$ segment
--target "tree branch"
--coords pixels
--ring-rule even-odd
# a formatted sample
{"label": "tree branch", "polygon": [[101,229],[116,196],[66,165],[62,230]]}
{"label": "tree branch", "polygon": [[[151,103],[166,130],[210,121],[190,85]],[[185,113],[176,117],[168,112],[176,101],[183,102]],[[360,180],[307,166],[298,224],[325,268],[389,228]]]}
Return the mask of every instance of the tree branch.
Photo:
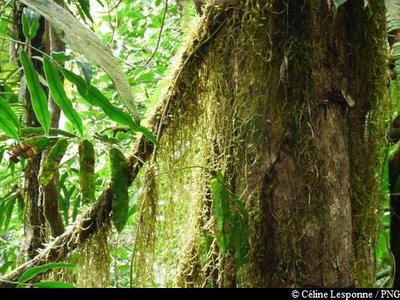
{"label": "tree branch", "polygon": [[[224,23],[225,18],[229,11],[210,9],[203,17],[199,25],[197,33],[189,43],[182,54],[179,66],[172,76],[171,83],[152,117],[149,122],[153,132],[157,134],[159,140],[166,129],[185,109],[190,107],[181,96],[184,92],[190,90],[189,82],[194,82],[197,78],[198,72],[193,72],[193,70],[199,70],[208,51],[208,47]],[[50,243],[35,257],[4,276],[0,277],[0,288],[5,287],[15,287],[20,276],[29,268],[52,262],[58,262],[64,260],[68,254],[88,240],[97,232],[99,232],[109,224],[111,212],[111,204],[113,196],[108,186],[93,206],[83,213],[73,228],[58,237]],[[150,159],[155,149],[154,144],[142,136],[136,143],[134,153],[129,159],[129,165],[131,176],[131,183],[135,180],[143,164]]]}

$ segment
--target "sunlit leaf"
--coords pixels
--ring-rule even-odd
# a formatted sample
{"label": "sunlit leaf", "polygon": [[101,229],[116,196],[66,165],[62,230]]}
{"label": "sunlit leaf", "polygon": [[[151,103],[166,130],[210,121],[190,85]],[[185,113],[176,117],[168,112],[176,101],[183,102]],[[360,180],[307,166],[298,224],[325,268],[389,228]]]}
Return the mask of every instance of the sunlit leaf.
{"label": "sunlit leaf", "polygon": [[123,125],[129,126],[132,130],[143,133],[144,136],[154,143],[156,143],[156,137],[147,129],[137,124],[129,114],[118,108],[112,104],[104,94],[100,92],[97,88],[92,85],[91,84],[88,88],[85,80],[81,76],[77,75],[70,71],[63,68],[62,71],[63,75],[72,83],[76,85],[79,93],[90,105],[100,107],[107,115],[110,119]]}
{"label": "sunlit leaf", "polygon": [[47,134],[50,128],[50,113],[48,107],[47,98],[46,94],[41,85],[39,80],[39,76],[33,65],[32,61],[30,59],[24,51],[21,51],[20,59],[23,67],[27,85],[31,95],[31,100],[33,109],[38,120],[44,129]]}
{"label": "sunlit leaf", "polygon": [[24,283],[32,279],[39,274],[46,272],[50,270],[59,269],[57,268],[71,269],[75,267],[77,265],[70,263],[48,263],[50,264],[40,265],[42,266],[33,267],[27,270],[19,277],[18,282],[20,283]]}
{"label": "sunlit leaf", "polygon": [[8,102],[8,101],[1,97],[0,98],[0,129],[2,130],[9,136],[16,140],[20,139],[19,138],[20,124],[17,117],[15,113],[10,106]]}
{"label": "sunlit leaf", "polygon": [[68,283],[57,281],[42,281],[33,285],[37,288],[76,288],[76,286],[70,283]]}
{"label": "sunlit leaf", "polygon": [[0,98],[0,118],[5,118],[15,126],[18,130],[19,132],[20,127],[20,123],[15,113],[9,104],[7,100],[1,97]]}
{"label": "sunlit leaf", "polygon": [[49,88],[55,102],[61,109],[65,115],[71,123],[79,132],[82,137],[83,132],[83,128],[82,121],[79,115],[73,107],[70,100],[65,93],[64,86],[59,76],[57,68],[51,63],[49,59],[44,58],[43,62],[44,70]]}
{"label": "sunlit leaf", "polygon": [[39,30],[40,25],[39,21],[41,16],[37,13],[34,11],[30,9],[25,7],[23,10],[22,19],[22,26],[23,32],[26,38],[29,39],[33,39],[37,34],[38,28]]}

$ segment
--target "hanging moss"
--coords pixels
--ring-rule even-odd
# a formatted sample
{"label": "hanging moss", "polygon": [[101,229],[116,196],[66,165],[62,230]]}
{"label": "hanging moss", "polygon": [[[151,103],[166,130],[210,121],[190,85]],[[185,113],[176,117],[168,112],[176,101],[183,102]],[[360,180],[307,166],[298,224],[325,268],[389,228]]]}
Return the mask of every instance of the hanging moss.
{"label": "hanging moss", "polygon": [[144,192],[138,204],[140,208],[140,211],[138,217],[134,248],[133,250],[132,265],[134,271],[133,286],[142,287],[154,286],[154,264],[153,266],[155,252],[156,226],[156,218],[158,202],[158,192],[157,183],[155,180],[155,169],[152,165],[146,172],[144,176]]}
{"label": "hanging moss", "polygon": [[[309,286],[370,286],[373,282],[372,257],[377,227],[378,181],[375,176],[384,112],[384,34],[385,30],[382,5],[374,2],[365,8],[363,1],[348,1],[337,10],[326,1],[263,1],[249,0],[225,10],[221,19],[217,8],[209,9],[218,17],[207,19],[215,24],[213,32],[203,32],[206,26],[197,28],[193,36],[205,35],[207,48],[188,48],[185,53],[191,53],[190,68],[179,68],[190,62],[186,56],[178,68],[183,80],[172,84],[165,94],[174,94],[172,101],[178,113],[163,112],[162,117],[170,126],[164,131],[150,165],[144,173],[143,182],[144,193],[139,200],[132,260],[132,286],[234,287],[271,286],[278,287]],[[223,191],[229,191],[223,202],[229,211],[239,203],[248,216],[248,238],[237,235],[244,224],[223,218],[222,222],[216,208],[222,203],[216,198],[215,171],[223,175]],[[236,250],[247,243],[246,256]]]}
{"label": "hanging moss", "polygon": [[78,250],[79,256],[75,258],[78,259],[80,268],[75,270],[76,282],[77,287],[94,288],[105,288],[110,286],[110,263],[111,263],[109,251],[109,245],[108,241],[110,233],[110,227],[108,227],[94,235],[87,243]]}

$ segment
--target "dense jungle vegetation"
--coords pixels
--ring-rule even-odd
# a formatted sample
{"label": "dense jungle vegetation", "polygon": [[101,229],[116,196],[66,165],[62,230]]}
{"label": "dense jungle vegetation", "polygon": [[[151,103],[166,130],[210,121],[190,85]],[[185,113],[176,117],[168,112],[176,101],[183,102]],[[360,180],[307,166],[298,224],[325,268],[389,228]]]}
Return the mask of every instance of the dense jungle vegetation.
{"label": "dense jungle vegetation", "polygon": [[391,0],[0,0],[0,287],[36,288],[117,287],[400,287],[400,78],[400,1]]}

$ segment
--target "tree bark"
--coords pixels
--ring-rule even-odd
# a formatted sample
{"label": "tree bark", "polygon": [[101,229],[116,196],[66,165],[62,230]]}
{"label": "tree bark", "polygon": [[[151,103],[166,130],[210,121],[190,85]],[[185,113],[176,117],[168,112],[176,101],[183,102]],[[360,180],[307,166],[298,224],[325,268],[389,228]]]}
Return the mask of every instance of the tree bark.
{"label": "tree bark", "polygon": [[[59,210],[59,188],[58,184],[59,180],[59,175],[57,171],[50,183],[43,187],[43,194],[44,210],[46,219],[49,224],[53,238],[60,235],[64,232],[64,225]],[[46,53],[51,54],[52,51],[59,52],[65,51],[65,44],[58,36],[58,35],[52,26],[46,20]],[[59,125],[61,110],[56,104],[49,93],[49,106],[51,117],[51,128],[59,128]],[[47,157],[48,151],[45,151],[42,156],[43,160]],[[55,0],[56,3],[62,5],[64,1]]]}
{"label": "tree bark", "polygon": [[[26,245],[28,257],[31,258],[35,257],[38,249],[42,247],[46,237],[45,233],[46,223],[45,225],[44,209],[41,196],[38,176],[41,162],[41,156],[35,157],[29,161],[26,167],[25,172],[24,191],[27,210],[27,214],[25,218]],[[30,127],[41,127],[34,113],[29,93],[25,87],[20,87],[25,89],[23,93],[25,96],[25,102],[26,108],[25,123]],[[31,54],[40,57],[41,53],[34,49],[44,50],[44,42],[43,37],[45,29],[44,19],[41,18],[39,28],[36,37],[30,42],[32,47]],[[15,13],[16,30],[19,40],[24,42],[25,38],[22,31],[21,19],[24,6],[19,4]],[[41,72],[41,63],[36,60],[33,60],[33,64],[38,71]]]}
{"label": "tree bark", "polygon": [[[224,156],[228,163],[219,165],[233,193],[241,196],[251,215],[251,249],[243,280],[236,281],[235,274],[225,274],[230,283],[269,287],[357,287],[374,286],[374,260],[373,256],[377,225],[379,192],[375,174],[378,166],[381,120],[378,112],[385,90],[385,9],[381,1],[370,1],[368,6],[361,0],[348,1],[336,11],[327,1],[270,1],[252,0],[221,13],[218,9],[207,12],[194,43],[182,60],[182,67],[176,74],[166,95],[164,105],[156,114],[153,130],[161,137],[165,128],[176,122],[198,101],[205,108],[198,115],[198,129],[202,121],[206,123],[208,145],[218,148],[216,161]],[[135,154],[130,160],[132,174],[137,174],[144,161],[150,157],[154,146],[142,138]],[[65,233],[52,246],[45,250],[46,255],[53,251],[61,256],[47,256],[52,260],[63,259],[70,249],[65,246],[56,251],[58,245],[68,245],[62,239],[71,237],[71,233]],[[87,220],[90,229],[98,230],[98,224],[108,219],[91,213]],[[29,266],[25,265],[0,280],[11,280]],[[230,258],[222,270],[237,272]],[[49,261],[39,256],[30,262],[41,264]],[[195,94],[197,85],[202,87],[202,93]],[[218,167],[218,162],[213,161],[211,168]],[[88,239],[92,230],[84,230]],[[174,124],[181,129],[182,124]]]}
{"label": "tree bark", "polygon": [[[207,131],[207,139],[202,145],[218,144],[220,156],[214,158],[221,162],[216,164],[229,182],[230,190],[246,204],[251,217],[251,250],[245,274],[237,284],[268,287],[374,287],[374,252],[378,221],[379,185],[375,175],[379,166],[379,149],[384,140],[383,122],[385,89],[386,24],[384,1],[370,1],[367,7],[362,0],[348,1],[337,9],[327,1],[308,0],[270,1],[253,0],[226,8],[230,12],[201,69],[198,83],[202,88],[199,100],[201,107],[196,127]],[[237,272],[235,267],[224,266],[225,272]]]}

